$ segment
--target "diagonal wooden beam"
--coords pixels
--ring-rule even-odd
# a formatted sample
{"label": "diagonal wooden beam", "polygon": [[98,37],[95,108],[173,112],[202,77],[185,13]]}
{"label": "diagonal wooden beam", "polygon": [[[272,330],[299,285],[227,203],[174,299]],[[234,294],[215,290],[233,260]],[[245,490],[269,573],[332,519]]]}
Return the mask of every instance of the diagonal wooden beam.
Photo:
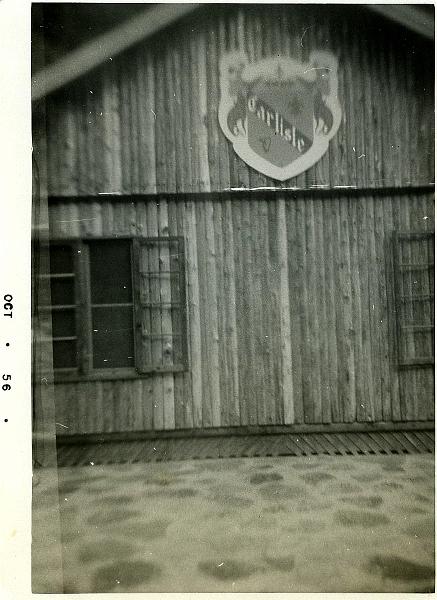
{"label": "diagonal wooden beam", "polygon": [[199,7],[199,4],[179,4],[159,4],[148,8],[111,30],[84,44],[53,64],[36,73],[32,78],[32,101],[38,100],[71,82],[129,47],[137,42],[150,36]]}

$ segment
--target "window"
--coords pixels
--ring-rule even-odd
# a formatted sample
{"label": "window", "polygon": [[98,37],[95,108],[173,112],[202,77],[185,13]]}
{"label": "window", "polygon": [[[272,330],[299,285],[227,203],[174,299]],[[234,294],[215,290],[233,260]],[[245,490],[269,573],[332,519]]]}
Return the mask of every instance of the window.
{"label": "window", "polygon": [[187,367],[187,332],[186,323],[184,257],[183,238],[99,239],[52,243],[50,247],[50,264],[51,304],[42,309],[51,312],[52,326],[53,362],[56,379],[127,377],[155,371],[179,371]]}
{"label": "window", "polygon": [[67,245],[58,245],[50,248],[50,279],[51,305],[43,308],[50,310],[52,318],[52,329],[53,359],[54,369],[69,371],[77,368],[77,336],[76,323],[77,319],[76,288],[76,266],[72,247]]}
{"label": "window", "polygon": [[398,352],[399,366],[412,366],[434,364],[434,232],[424,232],[422,233],[401,233],[395,235],[395,258]]}

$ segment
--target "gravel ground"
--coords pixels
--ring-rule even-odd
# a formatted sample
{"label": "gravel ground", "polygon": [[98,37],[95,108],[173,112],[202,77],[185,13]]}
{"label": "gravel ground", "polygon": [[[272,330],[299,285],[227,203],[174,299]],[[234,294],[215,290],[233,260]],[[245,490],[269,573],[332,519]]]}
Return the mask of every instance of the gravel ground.
{"label": "gravel ground", "polygon": [[[198,460],[176,462],[63,468],[58,469],[64,587],[65,593],[114,592],[430,592],[434,590],[434,455],[409,456],[292,457]],[[56,486],[48,470],[38,470],[34,478],[33,536],[40,549],[53,514]],[[44,551],[33,552],[33,592],[49,591],[50,565],[56,565],[56,544],[50,543]]]}

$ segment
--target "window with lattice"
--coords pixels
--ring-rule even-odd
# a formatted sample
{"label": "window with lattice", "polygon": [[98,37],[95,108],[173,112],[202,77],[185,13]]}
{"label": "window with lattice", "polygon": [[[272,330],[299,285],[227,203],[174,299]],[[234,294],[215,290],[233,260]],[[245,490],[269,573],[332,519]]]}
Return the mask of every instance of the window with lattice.
{"label": "window with lattice", "polygon": [[399,365],[409,367],[434,364],[434,232],[421,232],[419,233],[396,233],[395,238],[396,313],[397,317],[397,340]]}
{"label": "window with lattice", "polygon": [[136,292],[135,309],[136,315],[137,365],[139,370],[145,372],[152,370],[166,370],[170,368],[183,369],[186,363],[187,349],[186,350],[185,285],[183,238],[151,238],[149,239],[138,239],[134,241],[135,255],[135,282]]}
{"label": "window with lattice", "polygon": [[141,238],[93,239],[56,242],[50,245],[50,272],[42,276],[50,278],[51,304],[40,308],[50,312],[52,327],[53,366],[57,379],[128,377],[151,372],[184,370],[187,365],[187,335],[185,301],[184,249],[183,238]]}

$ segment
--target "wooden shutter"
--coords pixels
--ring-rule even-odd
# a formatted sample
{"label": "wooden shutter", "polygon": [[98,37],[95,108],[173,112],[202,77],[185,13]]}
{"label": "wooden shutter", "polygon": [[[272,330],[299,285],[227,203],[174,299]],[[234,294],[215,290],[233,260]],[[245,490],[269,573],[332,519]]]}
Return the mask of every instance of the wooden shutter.
{"label": "wooden shutter", "polygon": [[159,372],[184,370],[187,365],[187,343],[184,256],[183,238],[167,237],[165,238],[149,238],[134,241],[134,288],[136,343],[136,365],[139,372]]}
{"label": "wooden shutter", "polygon": [[422,233],[398,233],[395,237],[397,327],[399,366],[411,366],[428,365],[434,363],[434,232],[424,232]]}

